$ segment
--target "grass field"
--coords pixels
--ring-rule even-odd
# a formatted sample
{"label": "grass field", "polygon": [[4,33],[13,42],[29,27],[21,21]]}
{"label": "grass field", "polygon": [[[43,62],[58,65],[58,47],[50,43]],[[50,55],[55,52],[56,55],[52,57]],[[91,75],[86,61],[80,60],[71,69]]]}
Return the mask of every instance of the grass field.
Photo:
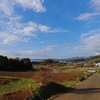
{"label": "grass field", "polygon": [[[21,78],[15,81],[12,81],[5,84],[0,84],[0,95],[1,95],[5,94],[10,93],[21,90],[26,90],[27,89],[31,91],[31,89],[35,90],[38,86],[38,82],[37,84],[35,80],[34,82],[32,79],[25,78]],[[15,78],[16,80],[16,77],[15,77],[1,76],[0,77],[5,78]]]}
{"label": "grass field", "polygon": [[66,81],[59,83],[64,86],[69,88],[73,86],[74,84],[75,86],[75,81]]}

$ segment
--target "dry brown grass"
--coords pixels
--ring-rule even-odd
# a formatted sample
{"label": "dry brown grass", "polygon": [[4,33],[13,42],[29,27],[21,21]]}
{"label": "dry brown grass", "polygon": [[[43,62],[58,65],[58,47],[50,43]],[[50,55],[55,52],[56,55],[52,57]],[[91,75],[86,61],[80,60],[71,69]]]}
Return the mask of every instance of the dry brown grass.
{"label": "dry brown grass", "polygon": [[75,68],[73,69],[71,68],[67,69],[69,68],[63,69],[60,71],[63,73],[82,73],[89,69],[96,69],[98,68],[90,67],[83,67],[79,68]]}

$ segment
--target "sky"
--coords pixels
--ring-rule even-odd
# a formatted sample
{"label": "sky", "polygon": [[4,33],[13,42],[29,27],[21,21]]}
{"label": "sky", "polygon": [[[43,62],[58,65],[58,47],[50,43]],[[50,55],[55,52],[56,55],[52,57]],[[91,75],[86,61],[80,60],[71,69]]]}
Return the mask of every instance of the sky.
{"label": "sky", "polygon": [[11,58],[11,57],[15,58],[18,57],[23,58],[40,59],[57,58],[62,59],[62,58],[83,57],[87,57],[91,56],[98,55],[100,54],[100,0],[0,0],[0,55],[6,56]]}

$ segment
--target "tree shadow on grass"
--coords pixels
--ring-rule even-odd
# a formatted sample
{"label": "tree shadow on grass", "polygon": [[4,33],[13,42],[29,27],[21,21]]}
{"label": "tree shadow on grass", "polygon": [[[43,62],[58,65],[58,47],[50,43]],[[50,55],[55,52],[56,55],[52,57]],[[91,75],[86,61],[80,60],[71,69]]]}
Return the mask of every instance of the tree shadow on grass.
{"label": "tree shadow on grass", "polygon": [[65,93],[65,91],[69,88],[65,88],[67,87],[61,85],[54,82],[49,82],[51,83],[46,84],[48,85],[42,86],[36,90],[34,94],[29,100],[46,100],[52,96],[56,95],[60,93]]}

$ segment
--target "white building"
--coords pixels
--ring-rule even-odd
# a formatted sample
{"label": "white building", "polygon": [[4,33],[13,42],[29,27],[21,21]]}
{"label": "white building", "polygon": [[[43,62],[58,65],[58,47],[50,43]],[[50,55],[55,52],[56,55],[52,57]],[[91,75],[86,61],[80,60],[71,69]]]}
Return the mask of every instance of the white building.
{"label": "white building", "polygon": [[96,67],[100,67],[100,62],[98,62],[97,64],[96,62]]}

